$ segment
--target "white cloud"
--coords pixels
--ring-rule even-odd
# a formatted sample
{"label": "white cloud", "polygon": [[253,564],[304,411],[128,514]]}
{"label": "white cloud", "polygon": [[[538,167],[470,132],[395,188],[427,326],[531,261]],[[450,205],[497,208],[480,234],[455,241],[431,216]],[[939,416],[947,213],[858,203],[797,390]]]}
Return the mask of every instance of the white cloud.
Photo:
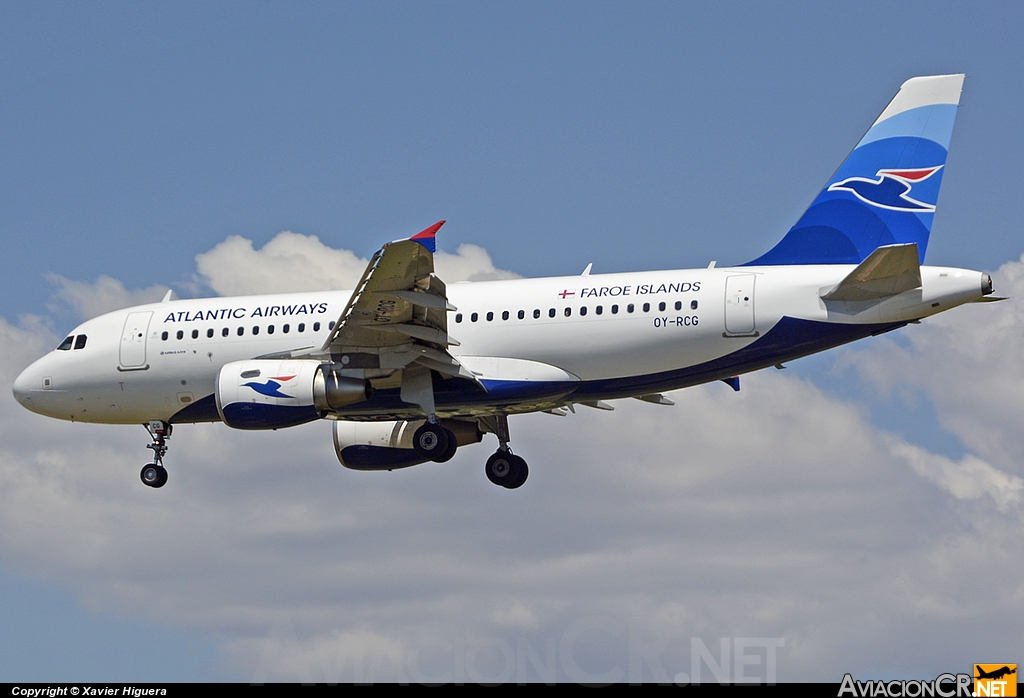
{"label": "white cloud", "polygon": [[482,281],[520,278],[520,275],[513,272],[496,268],[488,253],[484,248],[471,244],[460,244],[455,255],[439,250],[435,255],[435,270],[438,276],[447,283],[466,281]]}
{"label": "white cloud", "polygon": [[891,447],[894,454],[906,460],[917,473],[938,485],[958,499],[973,500],[987,495],[992,498],[1000,511],[1007,511],[1018,506],[1024,493],[1024,480],[999,470],[975,456],[968,454],[958,462],[911,445],[896,441]]}
{"label": "white cloud", "polygon": [[1024,477],[1024,350],[1024,261],[1012,261],[1003,265],[993,276],[998,295],[1010,296],[1009,300],[995,303],[969,304],[926,320],[901,332],[902,344],[886,338],[864,344],[846,353],[840,365],[854,367],[859,375],[884,393],[894,389],[919,391],[933,404],[942,426],[957,436],[972,451],[999,469]]}
{"label": "white cloud", "polygon": [[[198,273],[203,283],[220,295],[242,295],[260,293],[289,292],[353,288],[358,282],[368,262],[350,251],[330,248],[317,238],[286,231],[278,234],[259,250],[255,249],[251,240],[238,236],[231,236],[211,250],[196,256]],[[514,273],[497,269],[484,248],[463,243],[455,254],[439,251],[435,256],[436,272],[448,283],[469,280],[475,281],[518,277]]]}
{"label": "white cloud", "polygon": [[239,236],[231,236],[207,252],[196,255],[197,269],[203,282],[220,295],[243,295],[259,293],[291,292],[353,288],[358,281],[368,262],[348,250],[336,250],[325,245],[316,237],[286,231],[278,234],[257,251],[251,240]]}
{"label": "white cloud", "polygon": [[[536,414],[512,419],[513,447],[531,462],[530,482],[515,492],[493,487],[481,471],[494,442],[462,449],[451,462],[380,474],[348,471],[337,465],[327,423],[265,433],[236,432],[220,424],[179,425],[169,445],[170,484],[155,492],[140,485],[137,472],[147,456],[142,428],[63,423],[31,414],[9,399],[0,401],[0,555],[17,569],[69,588],[91,609],[185,628],[217,643],[225,666],[240,680],[465,679],[538,678],[552,656],[559,678],[617,670],[627,680],[638,663],[649,680],[690,671],[691,638],[700,638],[717,655],[719,637],[780,637],[778,678],[835,681],[845,671],[885,672],[892,665],[905,676],[909,662],[933,673],[978,656],[993,656],[1016,640],[1012,624],[991,624],[1024,611],[1019,582],[1024,566],[1019,534],[1021,481],[1013,469],[978,451],[954,461],[870,425],[862,411],[785,372],[768,371],[746,377],[740,394],[717,383],[680,392],[672,409],[624,399],[612,414],[584,409],[565,419]],[[881,359],[903,362],[911,386],[921,379],[909,368],[915,363],[964,361],[970,349],[945,350],[934,342],[957,343],[955,327],[918,347],[913,335],[934,322],[909,331],[911,349],[875,339],[850,360],[865,371]],[[7,391],[18,370],[54,343],[37,321],[14,326],[0,319],[0,392]],[[1004,450],[1014,452],[1022,411],[992,424]],[[1002,322],[979,347],[1011,348],[1017,325]],[[963,368],[971,379],[997,383],[983,370],[993,359],[984,352]],[[961,378],[931,373],[940,390],[968,390]],[[900,389],[897,377],[882,373],[890,389]]]}
{"label": "white cloud", "polygon": [[[132,306],[159,301],[169,288],[158,284],[144,289],[127,290],[121,282],[103,274],[92,283],[70,280],[56,274],[46,274],[46,279],[57,287],[53,300],[71,307],[81,319],[89,319],[110,311]],[[51,309],[56,309],[52,300]]]}

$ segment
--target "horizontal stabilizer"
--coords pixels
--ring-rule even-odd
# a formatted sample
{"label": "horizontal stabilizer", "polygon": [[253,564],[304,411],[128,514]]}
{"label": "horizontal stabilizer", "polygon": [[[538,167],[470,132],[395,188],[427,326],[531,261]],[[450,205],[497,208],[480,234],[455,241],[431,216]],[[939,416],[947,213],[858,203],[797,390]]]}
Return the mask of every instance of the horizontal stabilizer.
{"label": "horizontal stabilizer", "polygon": [[918,247],[916,243],[880,246],[862,262],[833,289],[821,297],[826,300],[843,301],[869,301],[896,295],[900,293],[920,287],[922,283],[921,278]]}

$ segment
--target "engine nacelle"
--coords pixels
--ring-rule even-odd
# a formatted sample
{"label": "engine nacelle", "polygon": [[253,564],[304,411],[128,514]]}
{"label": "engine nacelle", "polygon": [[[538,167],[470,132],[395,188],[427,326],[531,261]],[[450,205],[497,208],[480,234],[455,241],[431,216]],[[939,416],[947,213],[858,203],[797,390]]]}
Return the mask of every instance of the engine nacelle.
{"label": "engine nacelle", "polygon": [[250,360],[229,363],[223,366],[218,374],[215,395],[218,412],[225,423],[234,428],[251,430],[284,428],[316,420],[341,407],[368,399],[372,391],[369,381],[338,376],[330,365],[311,359],[295,360]]}
{"label": "engine nacelle", "polygon": [[[336,453],[341,464],[347,468],[357,470],[390,470],[408,467],[426,462],[413,448],[413,435],[426,420],[378,422],[358,422],[338,420],[334,422],[333,434]],[[480,442],[483,436],[476,422],[442,419],[440,424],[454,433],[459,446]]]}

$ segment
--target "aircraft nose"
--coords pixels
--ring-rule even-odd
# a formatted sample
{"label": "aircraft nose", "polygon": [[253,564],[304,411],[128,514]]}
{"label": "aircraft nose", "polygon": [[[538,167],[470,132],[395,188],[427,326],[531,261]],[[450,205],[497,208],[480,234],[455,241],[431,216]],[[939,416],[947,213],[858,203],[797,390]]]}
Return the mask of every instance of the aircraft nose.
{"label": "aircraft nose", "polygon": [[35,365],[25,369],[15,380],[12,387],[12,392],[15,399],[23,406],[32,411],[37,411],[37,407],[33,402],[32,393],[41,389],[41,379]]}
{"label": "aircraft nose", "polygon": [[14,398],[22,405],[26,407],[26,401],[30,399],[30,379],[27,368],[16,378],[13,384],[12,390]]}

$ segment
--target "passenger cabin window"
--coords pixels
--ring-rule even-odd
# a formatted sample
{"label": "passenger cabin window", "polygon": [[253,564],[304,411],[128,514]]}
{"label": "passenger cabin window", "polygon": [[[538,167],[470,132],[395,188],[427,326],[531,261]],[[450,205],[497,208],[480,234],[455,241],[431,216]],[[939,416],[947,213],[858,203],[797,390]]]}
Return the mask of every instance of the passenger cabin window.
{"label": "passenger cabin window", "polygon": [[666,303],[664,302],[660,302],[659,305],[659,311],[665,311],[666,309]]}
{"label": "passenger cabin window", "polygon": [[164,342],[165,341],[168,339],[168,335],[169,336],[167,331],[164,331],[163,333],[162,331],[161,338]]}
{"label": "passenger cabin window", "polygon": [[628,304],[627,307],[627,312],[629,313],[633,313],[634,311],[634,304]]}
{"label": "passenger cabin window", "polygon": [[509,311],[506,310],[502,312],[502,320],[508,320],[509,318]]}
{"label": "passenger cabin window", "polygon": [[335,321],[330,321],[328,325],[328,329],[331,330],[333,330],[335,325]]}
{"label": "passenger cabin window", "polygon": [[221,333],[222,337],[228,337],[229,335],[229,328],[225,327],[226,328],[223,328]]}
{"label": "passenger cabin window", "polygon": [[680,301],[676,301],[674,306],[676,311],[678,311],[682,309],[682,302]]}
{"label": "passenger cabin window", "polygon": [[644,303],[643,306],[643,312],[649,312],[650,310],[650,304],[648,303]]}
{"label": "passenger cabin window", "polygon": [[297,331],[301,333],[305,331],[305,323],[299,323],[297,327]]}
{"label": "passenger cabin window", "polygon": [[282,332],[286,334],[288,334],[290,330],[290,326],[289,324],[285,324],[282,328]]}
{"label": "passenger cabin window", "polygon": [[478,313],[475,312],[471,314],[470,318],[471,322],[475,322],[474,323],[478,321]]}
{"label": "passenger cabin window", "polygon": [[579,312],[581,316],[585,316],[587,313],[587,308],[586,306],[582,306],[579,311]]}
{"label": "passenger cabin window", "polygon": [[315,332],[320,330],[320,322],[315,322],[313,325],[313,331]]}
{"label": "passenger cabin window", "polygon": [[533,310],[533,315],[534,319],[538,319],[540,317],[541,313],[542,312],[538,309]]}
{"label": "passenger cabin window", "polygon": [[600,305],[595,307],[595,313],[600,316],[603,312],[603,306]]}
{"label": "passenger cabin window", "polygon": [[565,307],[564,312],[565,317],[570,317],[572,312],[570,307]]}
{"label": "passenger cabin window", "polygon": [[254,326],[252,330],[252,334],[254,335],[258,335],[259,333],[259,326]]}
{"label": "passenger cabin window", "polygon": [[75,342],[74,349],[76,350],[84,348],[86,344],[87,339],[86,335],[82,334],[77,336]]}
{"label": "passenger cabin window", "polygon": [[457,323],[461,323],[463,318],[462,314],[458,313],[455,317],[455,322]]}
{"label": "passenger cabin window", "polygon": [[243,336],[244,334],[244,328],[242,327],[238,327],[237,330],[237,335],[239,336]]}
{"label": "passenger cabin window", "polygon": [[73,336],[68,336],[57,348],[57,350],[65,351],[71,349],[73,344],[74,338]]}
{"label": "passenger cabin window", "polygon": [[486,320],[489,321],[493,321],[494,316],[494,312],[489,311],[486,315]]}
{"label": "passenger cabin window", "polygon": [[556,309],[552,308],[550,308],[548,314],[550,318],[554,318],[556,314]]}
{"label": "passenger cabin window", "polygon": [[269,325],[267,329],[267,333],[270,334],[274,334],[275,329],[275,325]]}
{"label": "passenger cabin window", "polygon": [[176,338],[179,340],[183,339],[184,333],[182,330],[178,330],[176,334]]}
{"label": "passenger cabin window", "polygon": [[613,304],[611,307],[611,313],[613,314],[617,314],[619,310],[619,306],[617,304]]}
{"label": "passenger cabin window", "polygon": [[199,333],[198,329],[194,329],[192,332],[192,339],[198,339]]}
{"label": "passenger cabin window", "polygon": [[525,311],[523,310],[519,310],[517,314],[518,319],[522,320],[525,316]]}
{"label": "passenger cabin window", "polygon": [[207,330],[207,336],[208,338],[212,338],[214,335],[214,330],[211,328]]}
{"label": "passenger cabin window", "polygon": [[696,310],[698,307],[698,301],[696,300],[692,300],[690,305],[691,309]]}

